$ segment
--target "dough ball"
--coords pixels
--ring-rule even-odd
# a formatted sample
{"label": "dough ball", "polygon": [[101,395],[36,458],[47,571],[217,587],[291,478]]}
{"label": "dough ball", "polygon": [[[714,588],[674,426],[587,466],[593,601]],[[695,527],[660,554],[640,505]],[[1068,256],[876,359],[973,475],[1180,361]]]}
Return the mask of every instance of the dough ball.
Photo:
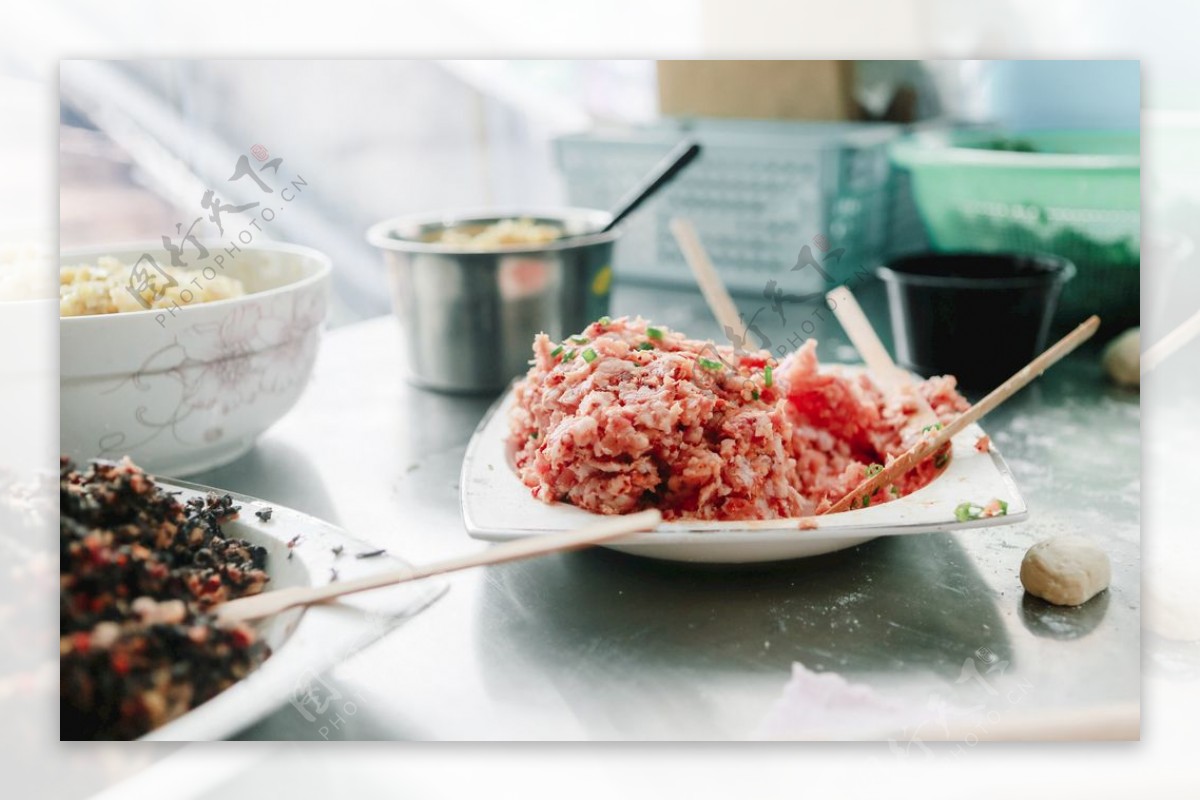
{"label": "dough ball", "polygon": [[1140,328],[1130,328],[1112,340],[1104,350],[1102,364],[1110,380],[1121,386],[1140,387]]}
{"label": "dough ball", "polygon": [[1111,579],[1111,564],[1105,552],[1089,540],[1079,536],[1060,536],[1037,543],[1028,550],[1021,564],[1020,579],[1027,592],[1055,605],[1074,606],[1081,605],[1108,587]]}

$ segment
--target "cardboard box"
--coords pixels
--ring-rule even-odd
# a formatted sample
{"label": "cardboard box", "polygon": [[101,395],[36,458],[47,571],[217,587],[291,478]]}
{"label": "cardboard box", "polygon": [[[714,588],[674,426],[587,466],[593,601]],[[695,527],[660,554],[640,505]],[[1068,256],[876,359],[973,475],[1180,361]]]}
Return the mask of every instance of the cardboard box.
{"label": "cardboard box", "polygon": [[802,120],[849,120],[859,118],[853,96],[853,61],[729,61],[711,60],[683,61],[658,61],[660,112],[666,116],[683,116]]}

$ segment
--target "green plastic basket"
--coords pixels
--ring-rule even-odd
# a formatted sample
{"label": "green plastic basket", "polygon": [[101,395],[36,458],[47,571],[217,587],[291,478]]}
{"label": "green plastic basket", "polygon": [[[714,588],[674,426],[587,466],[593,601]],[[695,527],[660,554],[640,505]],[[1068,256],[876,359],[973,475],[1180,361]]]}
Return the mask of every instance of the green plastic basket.
{"label": "green plastic basket", "polygon": [[1138,132],[1035,132],[1003,136],[991,130],[926,132],[905,138],[891,145],[892,162],[910,171],[913,196],[933,247],[939,251],[1048,252],[1068,258],[1078,266],[1078,276],[1065,287],[1056,319],[1065,324],[1074,323],[1093,312],[1101,315],[1107,326],[1137,325],[1139,314],[1140,263],[1140,144]]}

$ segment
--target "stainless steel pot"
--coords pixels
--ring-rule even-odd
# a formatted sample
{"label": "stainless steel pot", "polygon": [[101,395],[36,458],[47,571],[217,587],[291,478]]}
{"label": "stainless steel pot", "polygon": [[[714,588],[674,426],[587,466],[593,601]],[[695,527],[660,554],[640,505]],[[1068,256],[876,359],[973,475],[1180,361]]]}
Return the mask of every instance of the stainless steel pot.
{"label": "stainless steel pot", "polygon": [[[388,271],[394,311],[404,328],[411,380],[424,387],[449,392],[497,392],[526,370],[534,336],[541,331],[558,340],[578,331],[608,312],[612,272],[612,251],[619,231],[598,233],[611,218],[608,212],[570,208],[546,212],[529,210],[470,212],[392,218],[369,228],[368,241],[383,250]],[[481,227],[506,219],[525,219],[558,226],[564,231],[561,239],[537,245],[516,245],[483,250],[436,242],[439,233],[449,228]]]}

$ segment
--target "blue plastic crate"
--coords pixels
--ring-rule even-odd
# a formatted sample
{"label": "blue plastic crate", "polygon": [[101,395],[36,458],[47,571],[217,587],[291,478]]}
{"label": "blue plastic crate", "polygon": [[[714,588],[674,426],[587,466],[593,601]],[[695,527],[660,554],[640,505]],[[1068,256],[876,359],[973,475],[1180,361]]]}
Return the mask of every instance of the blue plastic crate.
{"label": "blue plastic crate", "polygon": [[693,280],[667,225],[674,215],[692,218],[712,259],[732,291],[760,293],[767,280],[787,275],[789,293],[819,291],[825,284],[817,270],[789,272],[805,244],[819,255],[821,246],[846,249],[839,262],[826,265],[836,280],[863,266],[872,267],[880,262],[887,244],[890,166],[886,146],[902,132],[900,126],[871,123],[823,123],[704,119],[666,121],[645,127],[570,135],[557,139],[557,154],[572,205],[610,208],[684,136],[694,137],[705,147],[701,157],[659,196],[631,218],[617,249],[615,270],[625,277],[672,284],[688,284]]}

